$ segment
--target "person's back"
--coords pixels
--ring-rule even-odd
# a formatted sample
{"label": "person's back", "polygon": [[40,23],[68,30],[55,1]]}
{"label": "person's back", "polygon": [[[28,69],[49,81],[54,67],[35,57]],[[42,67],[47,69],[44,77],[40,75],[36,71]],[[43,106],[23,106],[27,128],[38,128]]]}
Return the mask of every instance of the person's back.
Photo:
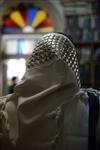
{"label": "person's back", "polygon": [[14,93],[15,88],[17,84],[17,77],[15,76],[13,77],[12,77],[11,81],[11,85],[9,87],[8,92],[9,94]]}
{"label": "person's back", "polygon": [[[88,96],[86,91],[80,88],[81,87],[79,78],[78,67],[75,48],[71,41],[64,35],[57,33],[51,33],[44,36],[37,44],[30,58],[25,75],[21,83],[19,83],[16,87],[15,93],[10,96],[5,103],[5,107],[2,112],[4,111],[6,115],[4,115],[5,120],[1,123],[6,125],[3,131],[7,131],[6,133],[11,142],[16,145],[17,149],[44,150],[88,150],[88,146],[89,112]],[[97,131],[97,143],[99,143],[100,137],[100,114],[98,118]]]}

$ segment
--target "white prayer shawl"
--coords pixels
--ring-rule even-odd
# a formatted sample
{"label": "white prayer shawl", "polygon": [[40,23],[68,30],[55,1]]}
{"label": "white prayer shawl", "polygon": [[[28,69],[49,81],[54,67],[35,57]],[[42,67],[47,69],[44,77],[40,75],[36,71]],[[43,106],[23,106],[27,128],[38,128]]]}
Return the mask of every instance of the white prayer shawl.
{"label": "white prayer shawl", "polygon": [[[7,101],[5,111],[7,115],[8,125],[8,133],[9,138],[13,143],[23,148],[20,149],[49,150],[88,150],[88,120],[89,116],[88,95],[84,91],[80,90],[80,82],[78,72],[77,62],[75,49],[73,45],[69,39],[65,36],[60,34],[54,33],[45,35],[36,46],[29,61],[28,68],[22,80],[16,87],[15,93],[10,96]],[[97,138],[100,134],[99,126],[100,122],[100,114],[99,116],[97,131]]]}
{"label": "white prayer shawl", "polygon": [[75,148],[80,150],[84,150],[87,148],[88,140],[88,111],[87,98],[84,94],[84,100],[80,101],[79,89],[77,85],[76,79],[73,72],[63,61],[59,60],[55,60],[45,65],[28,70],[25,75],[23,82],[19,84],[16,88],[15,94],[10,98],[8,104],[7,102],[6,108],[8,115],[9,120],[10,128],[9,136],[12,141],[26,147],[32,147],[39,150],[44,149],[60,149],[62,146],[62,149],[74,150]]}

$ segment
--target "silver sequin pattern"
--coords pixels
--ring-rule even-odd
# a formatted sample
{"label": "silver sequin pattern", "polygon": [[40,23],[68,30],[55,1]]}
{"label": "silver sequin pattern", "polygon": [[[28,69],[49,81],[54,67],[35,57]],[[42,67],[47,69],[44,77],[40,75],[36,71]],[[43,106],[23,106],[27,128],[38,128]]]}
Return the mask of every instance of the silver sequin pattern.
{"label": "silver sequin pattern", "polygon": [[67,63],[67,64],[74,72],[76,76],[77,81],[80,88],[80,79],[79,74],[78,63],[76,54],[76,50],[72,42],[65,36],[61,34],[55,33],[49,33],[45,35],[37,42],[37,43],[29,60],[27,67],[28,69],[32,68],[36,66],[38,66],[45,63],[46,62],[48,62],[56,58],[59,59],[60,59]]}

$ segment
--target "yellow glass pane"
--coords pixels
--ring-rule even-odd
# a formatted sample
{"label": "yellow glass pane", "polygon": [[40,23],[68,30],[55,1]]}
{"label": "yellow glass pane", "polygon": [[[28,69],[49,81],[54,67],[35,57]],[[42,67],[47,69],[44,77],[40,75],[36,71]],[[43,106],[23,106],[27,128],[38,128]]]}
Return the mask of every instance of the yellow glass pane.
{"label": "yellow glass pane", "polygon": [[46,16],[46,12],[42,10],[39,10],[36,15],[32,23],[32,27],[34,28],[40,24],[44,19],[45,21]]}
{"label": "yellow glass pane", "polygon": [[39,27],[38,32],[54,32],[54,28],[52,27],[46,27],[44,28],[40,28]]}
{"label": "yellow glass pane", "polygon": [[19,27],[23,28],[25,25],[24,19],[23,18],[20,12],[18,11],[13,11],[10,16],[10,17]]}

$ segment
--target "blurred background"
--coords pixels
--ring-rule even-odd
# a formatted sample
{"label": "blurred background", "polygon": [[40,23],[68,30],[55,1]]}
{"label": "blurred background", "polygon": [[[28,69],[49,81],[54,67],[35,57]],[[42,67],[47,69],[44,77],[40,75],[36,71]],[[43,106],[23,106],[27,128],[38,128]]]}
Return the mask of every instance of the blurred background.
{"label": "blurred background", "polygon": [[[56,32],[64,32],[72,36],[73,41],[77,50],[78,57],[80,70],[80,75],[81,79],[82,87],[91,87],[100,90],[100,4],[99,0],[80,0],[82,1],[76,0],[0,0],[0,96],[10,93],[9,89],[16,85],[22,78],[26,70],[26,66],[27,60],[32,52],[35,44],[40,38],[43,34],[55,31]],[[13,83],[13,79],[16,79],[16,81]]]}

